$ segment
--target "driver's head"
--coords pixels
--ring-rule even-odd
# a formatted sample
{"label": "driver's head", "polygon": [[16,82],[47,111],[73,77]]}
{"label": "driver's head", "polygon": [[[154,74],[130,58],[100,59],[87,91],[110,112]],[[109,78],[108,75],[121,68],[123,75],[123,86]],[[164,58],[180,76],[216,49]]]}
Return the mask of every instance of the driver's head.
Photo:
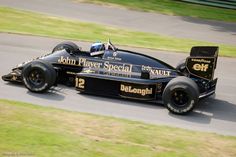
{"label": "driver's head", "polygon": [[91,52],[104,51],[105,49],[105,45],[104,44],[100,42],[95,42],[97,43],[92,44],[90,49],[90,53]]}

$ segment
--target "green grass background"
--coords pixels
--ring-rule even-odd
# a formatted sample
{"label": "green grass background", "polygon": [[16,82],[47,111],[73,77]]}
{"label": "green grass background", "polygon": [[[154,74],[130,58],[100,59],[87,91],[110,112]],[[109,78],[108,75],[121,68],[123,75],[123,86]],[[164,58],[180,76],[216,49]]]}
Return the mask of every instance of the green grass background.
{"label": "green grass background", "polygon": [[185,16],[190,17],[194,17],[213,20],[232,22],[236,22],[236,10],[234,10],[219,8],[207,6],[188,3],[181,2],[176,0],[76,0],[78,1],[107,5],[120,6],[131,9],[144,11],[151,12],[156,12],[169,15]]}
{"label": "green grass background", "polygon": [[25,103],[0,99],[0,157],[9,154],[27,154],[32,156],[43,157],[104,157],[185,157],[236,157],[236,137],[219,135],[211,133],[200,132],[164,126],[151,125],[138,122],[115,118],[67,111],[46,107],[42,107]]}
{"label": "green grass background", "polygon": [[62,18],[45,15],[31,12],[2,7],[0,7],[0,32],[5,32],[38,35],[59,38],[76,40],[89,41],[106,41],[109,37],[116,44],[131,46],[164,50],[180,52],[189,52],[192,46],[205,46],[216,45],[220,47],[220,56],[231,56],[236,57],[236,46],[198,41],[186,39],[181,39],[167,36],[163,36],[156,34],[147,33],[128,30],[91,23],[86,23],[74,20],[70,20]]}

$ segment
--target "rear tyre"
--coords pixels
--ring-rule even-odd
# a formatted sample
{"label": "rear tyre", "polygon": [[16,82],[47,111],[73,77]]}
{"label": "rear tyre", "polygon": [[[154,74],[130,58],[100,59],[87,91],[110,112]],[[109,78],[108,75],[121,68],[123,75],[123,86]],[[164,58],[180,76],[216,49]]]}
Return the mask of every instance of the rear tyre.
{"label": "rear tyre", "polygon": [[59,44],[55,47],[54,48],[52,51],[52,53],[56,51],[59,51],[65,49],[68,53],[72,54],[78,52],[79,50],[79,48],[75,43],[68,41],[64,42],[63,42]]}
{"label": "rear tyre", "polygon": [[56,72],[52,65],[50,63],[42,61],[43,60],[37,60],[29,63],[23,68],[22,72],[22,76],[23,82],[26,88],[32,92],[36,92],[39,93],[44,92],[54,85],[56,80]]}
{"label": "rear tyre", "polygon": [[173,79],[168,83],[163,92],[162,98],[165,106],[166,106],[169,111],[175,114],[186,114],[192,111],[197,103],[198,103],[199,95],[199,90],[197,85],[194,81],[187,77],[183,76],[179,76],[179,77]]}

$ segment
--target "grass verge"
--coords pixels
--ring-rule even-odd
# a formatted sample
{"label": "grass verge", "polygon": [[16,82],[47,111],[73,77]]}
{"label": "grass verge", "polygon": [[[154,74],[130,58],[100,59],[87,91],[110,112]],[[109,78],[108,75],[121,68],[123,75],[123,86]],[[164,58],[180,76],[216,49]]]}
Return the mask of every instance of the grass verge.
{"label": "grass verge", "polygon": [[141,157],[145,156],[152,157],[202,157],[200,156],[209,157],[236,156],[236,137],[230,136],[225,136],[209,133],[190,131],[182,129],[163,126],[152,125],[126,120],[108,117],[67,111],[46,107],[42,107],[34,105],[18,102],[0,99],[0,156],[12,156],[16,154],[19,156],[39,156],[48,157],[58,156],[103,157]]}
{"label": "grass verge", "polygon": [[130,9],[145,11],[150,12],[156,12],[169,15],[187,16],[214,20],[232,22],[236,22],[236,10],[234,10],[219,8],[213,7],[194,4],[181,2],[180,1],[166,0],[76,0],[82,2],[86,2],[106,5],[117,6],[117,5],[123,7]]}
{"label": "grass verge", "polygon": [[192,46],[202,45],[216,45],[220,46],[220,56],[231,56],[236,57],[236,46],[234,46],[197,41],[186,39],[182,39],[154,34],[127,30],[95,24],[82,22],[49,16],[41,14],[24,11],[8,8],[0,7],[0,32],[4,32],[19,33],[37,35],[52,37],[67,39],[77,40],[92,41],[106,41],[109,36],[114,43],[122,45],[141,47],[180,52],[189,52]]}

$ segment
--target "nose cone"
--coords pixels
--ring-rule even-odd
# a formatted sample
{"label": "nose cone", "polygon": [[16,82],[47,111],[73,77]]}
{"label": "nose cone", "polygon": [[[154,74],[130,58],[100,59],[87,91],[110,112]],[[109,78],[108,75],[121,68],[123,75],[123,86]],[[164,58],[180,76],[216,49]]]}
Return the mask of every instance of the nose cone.
{"label": "nose cone", "polygon": [[6,81],[10,81],[12,77],[11,72],[10,74],[4,75],[2,76],[2,80]]}
{"label": "nose cone", "polygon": [[6,75],[4,75],[2,76],[2,80],[6,81],[15,82],[22,82],[22,79],[20,74],[13,71],[12,72]]}

